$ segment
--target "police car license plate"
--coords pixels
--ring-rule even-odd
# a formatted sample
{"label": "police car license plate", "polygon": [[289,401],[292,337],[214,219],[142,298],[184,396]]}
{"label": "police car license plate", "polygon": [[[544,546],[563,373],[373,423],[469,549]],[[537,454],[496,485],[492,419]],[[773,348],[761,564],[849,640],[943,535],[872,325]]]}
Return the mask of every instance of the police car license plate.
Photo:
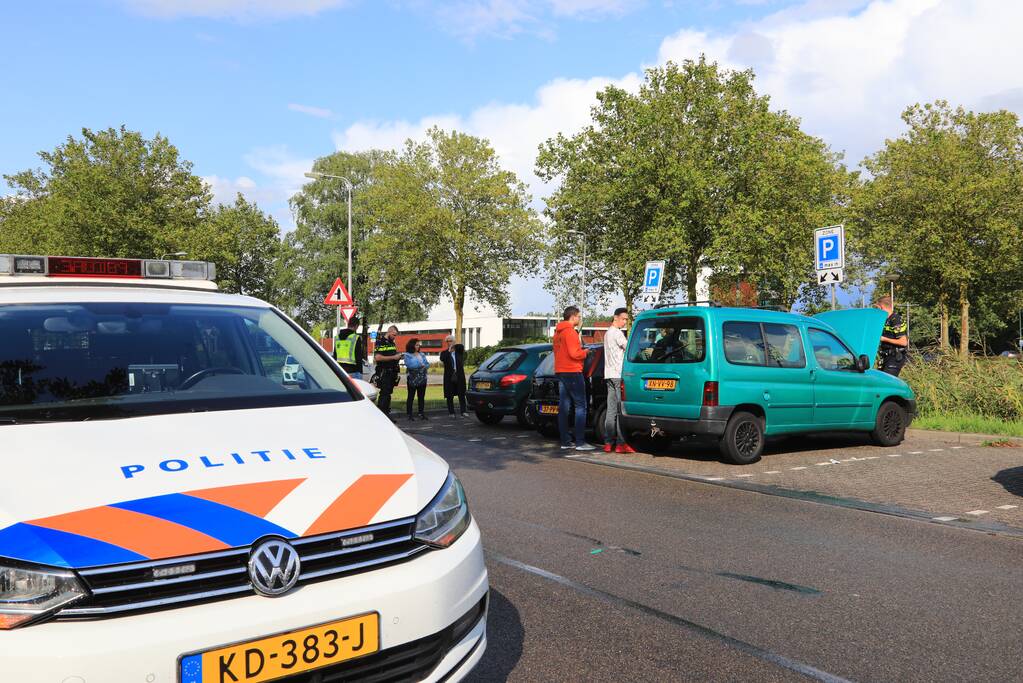
{"label": "police car license plate", "polygon": [[645,390],[666,391],[674,390],[677,384],[677,380],[673,379],[647,379],[645,382]]}
{"label": "police car license plate", "polygon": [[479,390],[488,390],[492,388],[492,383],[488,381],[480,381],[475,384],[475,388]]}
{"label": "police car license plate", "polygon": [[556,405],[540,405],[540,414],[558,414],[559,410],[559,406],[555,404]]}
{"label": "police car license plate", "polygon": [[377,652],[379,648],[379,614],[371,613],[300,630],[180,657],[179,683],[221,683],[228,681],[242,683],[261,683],[327,666]]}

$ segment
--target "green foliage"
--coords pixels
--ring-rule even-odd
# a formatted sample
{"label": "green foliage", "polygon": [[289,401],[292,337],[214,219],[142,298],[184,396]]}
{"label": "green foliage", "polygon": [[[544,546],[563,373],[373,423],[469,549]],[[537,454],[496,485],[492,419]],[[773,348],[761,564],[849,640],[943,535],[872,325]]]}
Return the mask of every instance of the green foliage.
{"label": "green foliage", "polygon": [[922,415],[973,415],[1002,420],[1023,420],[1023,365],[1018,360],[996,358],[976,359],[954,355],[943,355],[930,362],[925,362],[917,355],[904,369],[901,376],[913,389],[917,396],[918,408]]}
{"label": "green foliage", "polygon": [[408,141],[402,154],[391,163],[380,165],[377,180],[367,192],[369,209],[377,228],[381,251],[397,269],[415,279],[415,287],[437,295],[444,293],[454,304],[456,335],[460,335],[462,316],[467,297],[493,306],[497,311],[508,311],[507,287],[511,274],[527,272],[536,261],[538,227],[524,186],[511,172],[501,169],[495,153],[487,141],[465,134],[432,128],[425,142]]}
{"label": "green foliage", "polygon": [[[970,414],[928,414],[917,417],[912,424],[913,428],[942,431],[1023,437],[1023,420],[1006,420]],[[1003,445],[999,442],[983,442],[983,446],[992,446]]]}
{"label": "green foliage", "polygon": [[752,282],[762,292],[770,292],[779,304],[790,305],[812,279],[812,228],[834,221],[848,193],[849,182],[836,157],[821,140],[802,133],[797,120],[785,113],[770,111],[768,98],[755,94],[750,71],[730,72],[701,59],[650,69],[638,95],[611,86],[598,94],[591,125],[571,138],[560,135],[541,146],[536,173],[546,181],[560,180],[560,185],[548,202],[548,214],[552,220],[548,257],[549,289],[563,295],[573,289],[581,263],[580,237],[568,231],[580,232],[587,248],[589,290],[599,301],[620,293],[631,304],[639,293],[644,263],[652,259],[668,259],[664,287],[667,292],[683,288],[689,300],[696,300],[697,277],[703,268]]}
{"label": "green foliage", "polygon": [[156,258],[164,253],[178,251],[181,244],[202,226],[203,216],[211,200],[208,188],[192,171],[191,163],[179,158],[178,150],[160,134],[150,140],[124,127],[99,131],[83,129],[81,138],[70,137],[53,151],[38,153],[45,167],[4,176],[18,196],[4,203],[0,251],[95,256]]}
{"label": "green foliage", "polygon": [[1023,299],[1023,232],[1019,228],[1023,215],[1023,130],[1012,112],[973,113],[939,100],[932,104],[910,106],[902,115],[908,130],[897,139],[887,141],[884,148],[863,162],[874,178],[864,184],[855,201],[856,220],[851,227],[854,245],[874,268],[901,273],[900,287],[912,300],[947,311],[955,303],[960,308],[960,351],[966,353],[970,337],[971,304],[978,304],[990,314],[986,319],[989,334],[997,319],[1007,320]]}

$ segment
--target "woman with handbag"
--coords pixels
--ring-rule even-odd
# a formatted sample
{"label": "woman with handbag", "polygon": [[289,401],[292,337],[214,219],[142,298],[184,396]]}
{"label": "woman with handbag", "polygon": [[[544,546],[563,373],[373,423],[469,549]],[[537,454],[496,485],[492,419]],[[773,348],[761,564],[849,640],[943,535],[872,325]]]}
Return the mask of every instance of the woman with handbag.
{"label": "woman with handbag", "polygon": [[410,421],[414,421],[412,409],[414,398],[418,398],[418,415],[421,420],[427,420],[424,410],[425,395],[428,377],[429,361],[425,354],[421,352],[421,342],[413,337],[406,345],[406,351],[403,355],[407,374],[407,416]]}

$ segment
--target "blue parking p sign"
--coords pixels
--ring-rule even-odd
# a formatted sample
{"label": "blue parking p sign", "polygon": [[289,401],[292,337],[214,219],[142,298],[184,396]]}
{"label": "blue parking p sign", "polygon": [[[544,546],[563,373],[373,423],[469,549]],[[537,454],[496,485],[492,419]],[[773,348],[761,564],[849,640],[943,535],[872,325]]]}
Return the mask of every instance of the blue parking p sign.
{"label": "blue parking p sign", "polygon": [[665,265],[665,261],[652,261],[646,263],[642,291],[644,293],[659,294],[661,290]]}
{"label": "blue parking p sign", "polygon": [[820,271],[844,268],[844,226],[838,225],[815,230],[815,270]]}

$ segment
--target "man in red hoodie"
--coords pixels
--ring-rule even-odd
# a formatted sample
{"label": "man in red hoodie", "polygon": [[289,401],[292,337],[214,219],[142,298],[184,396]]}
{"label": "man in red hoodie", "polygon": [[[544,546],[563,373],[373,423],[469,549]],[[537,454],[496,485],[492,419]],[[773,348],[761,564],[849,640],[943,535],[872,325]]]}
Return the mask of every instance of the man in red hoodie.
{"label": "man in red hoodie", "polygon": [[[568,306],[563,313],[563,321],[556,326],[553,341],[553,347],[555,371],[560,387],[558,420],[562,450],[573,449],[580,451],[595,450],[585,439],[585,433],[587,410],[585,383],[583,372],[586,350],[582,346],[577,328],[581,323],[580,309],[574,306]],[[571,410],[575,412],[573,430],[574,444],[569,438]]]}

